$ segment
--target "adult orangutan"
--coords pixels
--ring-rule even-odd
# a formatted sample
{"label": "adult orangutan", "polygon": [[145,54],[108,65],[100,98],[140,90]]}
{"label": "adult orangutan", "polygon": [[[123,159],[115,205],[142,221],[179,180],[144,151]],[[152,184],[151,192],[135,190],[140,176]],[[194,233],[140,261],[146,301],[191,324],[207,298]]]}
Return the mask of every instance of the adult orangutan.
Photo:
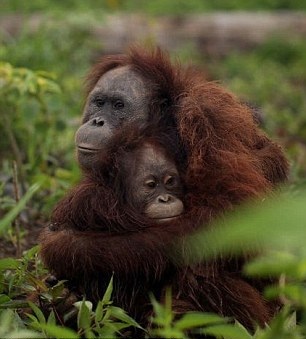
{"label": "adult orangutan", "polygon": [[[260,197],[287,178],[288,165],[280,147],[260,131],[252,116],[252,111],[226,90],[213,82],[206,81],[199,71],[172,64],[167,56],[159,50],[148,52],[133,48],[129,54],[104,57],[93,68],[88,78],[88,92],[82,125],[76,133],[76,143],[79,162],[85,177],[56,207],[52,217],[53,227],[44,229],[41,237],[42,257],[48,268],[60,279],[67,279],[90,299],[96,301],[102,296],[110,278],[114,274],[114,303],[122,307],[144,325],[151,310],[148,300],[148,294],[151,290],[158,298],[162,298],[165,288],[171,285],[173,289],[173,306],[178,313],[193,310],[213,311],[226,316],[232,316],[250,329],[256,323],[263,325],[270,320],[275,310],[262,296],[257,283],[248,281],[241,275],[241,265],[234,260],[220,259],[191,266],[178,264],[171,251],[172,245],[177,245],[184,237],[209,224],[215,217],[249,199]],[[176,173],[178,193],[172,196],[179,201],[176,213],[163,215],[162,222],[148,213],[145,195],[137,194],[146,174],[156,177],[166,186],[167,177],[160,174],[159,162],[166,163],[165,169]]]}

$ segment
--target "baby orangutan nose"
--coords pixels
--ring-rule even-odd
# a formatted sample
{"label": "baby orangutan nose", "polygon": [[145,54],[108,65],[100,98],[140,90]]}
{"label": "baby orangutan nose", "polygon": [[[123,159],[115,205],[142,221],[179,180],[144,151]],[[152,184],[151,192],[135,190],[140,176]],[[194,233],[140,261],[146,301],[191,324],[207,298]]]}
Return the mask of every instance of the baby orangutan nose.
{"label": "baby orangutan nose", "polygon": [[180,216],[184,211],[184,207],[183,203],[180,199],[175,196],[171,194],[162,194],[157,196],[157,197],[152,203],[148,204],[145,210],[146,216],[152,219],[154,219],[158,222],[162,222],[171,220]]}

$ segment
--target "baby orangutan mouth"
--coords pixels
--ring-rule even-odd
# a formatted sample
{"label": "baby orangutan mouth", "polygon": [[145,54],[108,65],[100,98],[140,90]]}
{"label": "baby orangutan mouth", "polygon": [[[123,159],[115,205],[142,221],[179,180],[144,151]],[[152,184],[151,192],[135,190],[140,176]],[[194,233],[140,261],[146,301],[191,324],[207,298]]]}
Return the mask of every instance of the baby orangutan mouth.
{"label": "baby orangutan mouth", "polygon": [[145,211],[145,215],[151,219],[153,219],[158,223],[170,221],[176,219],[184,213],[184,207],[182,201],[178,198],[172,195],[167,194],[165,195],[160,195],[147,207]]}
{"label": "baby orangutan mouth", "polygon": [[177,215],[172,217],[158,218],[151,218],[153,219],[158,223],[163,223],[174,220],[178,219],[180,216],[181,215]]}

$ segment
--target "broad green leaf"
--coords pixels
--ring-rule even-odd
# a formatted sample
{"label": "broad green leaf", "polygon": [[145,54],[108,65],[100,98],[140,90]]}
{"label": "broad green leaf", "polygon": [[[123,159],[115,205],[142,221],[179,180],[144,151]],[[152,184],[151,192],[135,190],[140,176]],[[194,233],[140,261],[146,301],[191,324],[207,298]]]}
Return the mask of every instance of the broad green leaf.
{"label": "broad green leaf", "polygon": [[84,304],[90,311],[92,311],[93,305],[91,301],[85,300],[81,300],[83,301],[78,301],[73,304],[76,308],[81,309],[81,306],[82,308]]}
{"label": "broad green leaf", "polygon": [[252,339],[252,336],[243,328],[236,325],[227,324],[224,324],[220,325],[216,325],[201,329],[201,333],[208,335],[212,335],[217,337],[221,337],[227,339]]}
{"label": "broad green leaf", "polygon": [[3,259],[0,259],[0,271],[12,269],[17,269],[20,265],[20,260],[12,258],[7,258]]}
{"label": "broad green leaf", "polygon": [[222,221],[218,220],[210,227],[189,238],[189,245],[190,255],[184,259],[188,262],[193,262],[223,254],[242,253],[247,249],[257,251],[265,248],[269,250],[286,250],[293,253],[300,253],[304,248],[306,236],[306,194],[300,196],[288,198],[287,194],[276,199],[268,198],[259,203],[252,202],[254,204],[238,208],[236,212],[228,214]]}
{"label": "broad green leaf", "polygon": [[6,334],[5,338],[8,339],[25,339],[42,338],[46,338],[44,337],[46,336],[41,333],[35,331],[24,329],[16,329],[18,330],[13,330],[13,331]]}
{"label": "broad green leaf", "polygon": [[[80,306],[78,316],[77,323],[78,321],[78,328],[86,329],[90,327],[91,323],[90,314],[91,316],[91,311],[87,304],[85,300],[84,299],[81,303],[80,301]],[[74,303],[77,304],[79,303]]]}
{"label": "broad green leaf", "polygon": [[255,275],[263,277],[266,276],[270,277],[271,276],[275,276],[277,277],[283,273],[289,276],[296,276],[296,267],[298,259],[294,254],[286,252],[269,252],[268,254],[262,257],[256,259],[250,263],[245,267],[245,270],[248,275]]}
{"label": "broad green leaf", "polygon": [[136,327],[141,328],[139,324],[132,318],[122,309],[118,307],[112,306],[108,307],[111,311],[111,315],[117,319],[129,325]]}
{"label": "broad green leaf", "polygon": [[187,338],[182,331],[179,330],[174,328],[168,327],[166,328],[162,328],[151,331],[151,335],[153,335],[153,337],[158,336],[156,337],[171,339],[183,339]]}
{"label": "broad green leaf", "polygon": [[85,329],[85,338],[89,339],[92,338],[96,338],[95,334],[89,329]]}
{"label": "broad green leaf", "polygon": [[71,329],[60,326],[59,326],[52,324],[47,324],[38,323],[34,324],[35,329],[40,329],[44,331],[51,337],[53,337],[59,339],[78,339],[79,337],[77,333]]}
{"label": "broad green leaf", "polygon": [[114,326],[108,326],[108,324],[101,328],[95,329],[95,330],[99,336],[99,338],[116,338],[116,327]]}
{"label": "broad green leaf", "polygon": [[284,286],[273,286],[270,288],[268,288],[266,294],[271,297],[276,297],[280,296],[285,297],[289,300],[295,304],[303,307],[306,308],[306,289],[304,285],[296,283],[288,283]]}
{"label": "broad green leaf", "polygon": [[0,313],[0,333],[3,337],[10,328],[11,323],[13,322],[14,316],[14,312],[11,310],[5,310]]}
{"label": "broad green leaf", "polygon": [[106,327],[110,328],[115,332],[119,333],[122,329],[128,328],[132,325],[126,323],[118,322],[117,322],[113,321],[115,322],[110,322],[106,323],[104,327]]}
{"label": "broad green leaf", "polygon": [[49,289],[48,291],[50,295],[51,295],[53,299],[55,299],[61,296],[63,294],[65,287],[64,283],[65,285],[66,280],[61,280],[55,285],[50,288]]}
{"label": "broad green leaf", "polygon": [[210,325],[217,323],[224,323],[229,319],[227,318],[223,318],[217,315],[208,313],[192,312],[188,313],[187,313],[180,318],[175,324],[175,328],[182,330],[190,329],[195,327],[199,327],[203,326]]}

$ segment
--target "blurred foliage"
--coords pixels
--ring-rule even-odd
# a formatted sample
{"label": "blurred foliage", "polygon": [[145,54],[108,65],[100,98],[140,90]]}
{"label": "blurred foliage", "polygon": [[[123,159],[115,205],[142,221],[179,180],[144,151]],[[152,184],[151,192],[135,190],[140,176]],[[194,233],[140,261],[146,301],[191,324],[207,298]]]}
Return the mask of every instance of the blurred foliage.
{"label": "blurred foliage", "polygon": [[151,299],[154,311],[154,316],[152,319],[153,326],[149,332],[149,338],[163,338],[170,339],[177,338],[188,339],[187,331],[191,334],[202,334],[233,339],[250,339],[252,337],[244,327],[237,323],[233,324],[229,322],[229,318],[222,317],[215,314],[196,312],[188,312],[178,319],[175,315],[172,309],[172,299],[171,290],[166,291],[164,306],[157,302],[153,295]]}
{"label": "blurred foliage", "polygon": [[146,12],[152,14],[184,14],[190,12],[208,11],[217,10],[275,10],[306,9],[306,2],[298,0],[251,0],[247,1],[239,0],[191,0],[187,1],[183,0],[157,0],[153,1],[139,0],[89,0],[85,1],[77,0],[68,0],[64,1],[58,0],[35,0],[22,2],[18,0],[2,0],[3,12],[23,11],[27,13],[35,11],[47,10],[69,10],[71,9],[79,11],[90,10],[97,11],[95,10],[119,11],[117,10]]}
{"label": "blurred foliage", "polygon": [[[60,88],[50,73],[39,71],[35,72],[24,68],[14,68],[10,63],[0,63],[0,110],[1,114],[0,133],[5,136],[0,142],[0,155],[6,159],[2,161],[4,181],[9,180],[10,174],[5,172],[7,162],[16,160],[22,194],[29,185],[39,182],[44,189],[68,189],[67,179],[71,180],[79,175],[77,171],[69,173],[60,166],[65,160],[55,154],[55,152],[62,152],[66,142],[65,135],[61,133],[66,127],[67,121],[60,116],[52,104],[59,105]],[[71,147],[67,157],[71,163],[73,151]],[[48,205],[47,200],[43,203]]]}
{"label": "blurred foliage", "polygon": [[[306,270],[305,261],[299,268],[298,261],[301,258],[306,258],[306,249],[303,245],[306,238],[306,198],[305,192],[292,194],[285,190],[276,197],[268,197],[258,202],[254,201],[250,202],[243,207],[238,208],[236,212],[232,212],[218,220],[211,226],[209,231],[202,231],[190,238],[190,246],[192,250],[189,257],[184,260],[198,261],[204,258],[213,258],[215,254],[220,255],[220,253],[225,255],[234,254],[243,254],[245,248],[256,253],[259,249],[261,253],[266,253],[274,259],[278,258],[278,260],[274,260],[275,269],[271,271],[259,271],[261,275],[268,274],[277,276],[281,273],[287,273],[297,279],[306,279]],[[282,257],[277,255],[282,251],[289,251],[292,255]],[[290,264],[299,270],[283,270]],[[281,267],[282,271],[279,270],[278,263]]]}
{"label": "blurred foliage", "polygon": [[[128,328],[134,327],[141,330],[141,327],[121,309],[112,305],[111,297],[113,288],[111,280],[101,301],[96,306],[94,310],[91,301],[81,300],[71,304],[67,311],[62,314],[58,314],[59,304],[63,302],[66,291],[63,281],[58,282],[55,286],[49,287],[42,278],[47,274],[38,257],[38,247],[36,246],[25,253],[22,259],[16,259],[10,258],[0,259],[0,338],[13,338],[114,338],[121,332]],[[62,326],[63,322],[75,317],[76,329],[74,330]],[[32,296],[26,300],[24,296]]]}

